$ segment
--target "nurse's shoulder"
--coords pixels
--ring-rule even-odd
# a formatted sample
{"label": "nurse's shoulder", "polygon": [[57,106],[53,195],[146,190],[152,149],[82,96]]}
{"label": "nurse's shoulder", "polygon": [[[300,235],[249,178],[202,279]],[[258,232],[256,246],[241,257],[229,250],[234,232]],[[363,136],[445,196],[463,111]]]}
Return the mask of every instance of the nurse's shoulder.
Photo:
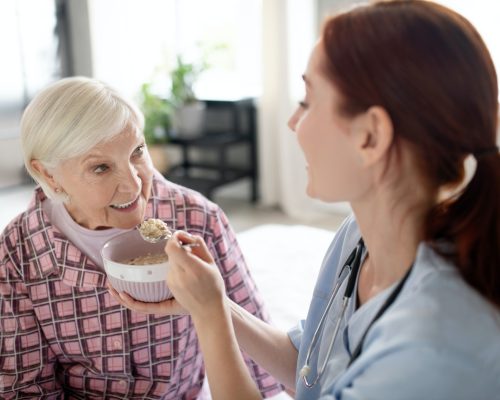
{"label": "nurse's shoulder", "polygon": [[[500,368],[498,362],[500,358],[500,310],[484,298],[478,291],[467,284],[456,267],[442,257],[428,245],[421,244],[418,251],[414,267],[414,276],[400,305],[401,308],[407,307],[411,313],[407,318],[413,328],[407,335],[415,335],[452,351],[468,353],[471,358],[480,358],[477,360],[490,368]],[[496,375],[500,377],[500,369]],[[412,333],[418,329],[418,333]],[[489,342],[489,346],[484,345]]]}
{"label": "nurse's shoulder", "polygon": [[333,386],[324,391],[330,395],[350,399],[370,398],[375,399],[448,399],[450,393],[454,393],[454,399],[469,399],[473,398],[488,399],[498,398],[500,391],[500,367],[498,361],[500,357],[500,311],[487,301],[464,281],[457,269],[427,245],[421,244],[411,273],[403,290],[395,302],[380,319],[376,321],[366,336],[361,354],[348,370],[337,379]]}
{"label": "nurse's shoulder", "polygon": [[386,372],[392,371],[395,378],[398,374],[417,375],[413,377],[417,393],[425,393],[425,386],[432,386],[434,393],[446,393],[450,385],[455,386],[454,393],[462,393],[456,398],[472,398],[479,393],[488,395],[500,390],[500,363],[500,311],[496,308],[464,281],[457,269],[427,245],[421,244],[410,276],[402,293],[391,309],[375,323],[367,336],[362,356],[366,356],[365,361],[374,366],[388,363]]}

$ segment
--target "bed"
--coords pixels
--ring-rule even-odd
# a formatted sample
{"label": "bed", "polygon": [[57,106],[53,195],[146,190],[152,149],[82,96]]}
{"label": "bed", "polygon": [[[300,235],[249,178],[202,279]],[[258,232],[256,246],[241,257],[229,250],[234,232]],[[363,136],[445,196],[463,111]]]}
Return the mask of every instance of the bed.
{"label": "bed", "polygon": [[[260,226],[238,233],[238,239],[242,250],[255,281],[262,294],[274,324],[284,330],[288,330],[300,320],[306,317],[310,298],[323,257],[336,232],[302,225],[283,225],[269,224]],[[278,400],[292,399],[287,394],[283,393],[272,398]]]}

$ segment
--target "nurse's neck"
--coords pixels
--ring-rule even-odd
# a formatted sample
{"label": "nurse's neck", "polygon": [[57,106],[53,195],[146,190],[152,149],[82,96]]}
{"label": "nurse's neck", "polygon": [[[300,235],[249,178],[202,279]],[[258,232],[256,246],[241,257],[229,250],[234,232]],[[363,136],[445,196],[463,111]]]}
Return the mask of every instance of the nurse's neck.
{"label": "nurse's neck", "polygon": [[361,267],[358,283],[358,296],[360,306],[384,290],[402,279],[415,260],[418,246],[423,239],[423,227],[424,215],[414,209],[410,212],[398,213],[396,207],[392,211],[380,209],[376,212],[371,214],[355,213],[368,254]]}

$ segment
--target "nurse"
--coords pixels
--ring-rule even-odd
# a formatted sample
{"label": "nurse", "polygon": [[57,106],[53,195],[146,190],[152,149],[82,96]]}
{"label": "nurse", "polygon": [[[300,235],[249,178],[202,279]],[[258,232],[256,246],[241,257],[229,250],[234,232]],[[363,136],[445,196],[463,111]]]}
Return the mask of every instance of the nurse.
{"label": "nurse", "polygon": [[[213,399],[260,399],[259,393],[245,367],[239,347],[294,392],[297,399],[497,399],[500,392],[500,158],[497,145],[498,84],[492,60],[479,34],[465,18],[446,8],[428,1],[384,1],[362,6],[326,20],[303,77],[307,94],[288,123],[295,133],[307,161],[309,196],[328,202],[349,201],[354,212],[337,233],[327,253],[315,288],[307,318],[287,333],[258,320],[226,297],[221,275],[202,239],[180,232],[165,246],[172,265],[166,280],[176,299],[167,304],[149,305],[134,302],[123,293],[119,299],[129,307],[152,313],[158,307],[174,312],[180,304],[191,316],[201,344]],[[186,252],[178,242],[197,242],[202,245]],[[465,159],[471,159],[475,171],[465,175]]]}

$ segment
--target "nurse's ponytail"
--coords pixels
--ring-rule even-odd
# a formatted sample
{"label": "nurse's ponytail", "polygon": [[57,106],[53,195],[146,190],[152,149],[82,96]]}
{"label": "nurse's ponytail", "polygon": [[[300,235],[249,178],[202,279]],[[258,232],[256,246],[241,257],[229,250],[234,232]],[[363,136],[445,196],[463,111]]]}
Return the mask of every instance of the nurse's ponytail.
{"label": "nurse's ponytail", "polygon": [[500,156],[496,147],[498,123],[498,82],[492,59],[481,37],[469,21],[453,11],[432,2],[396,0],[380,2],[357,8],[329,19],[325,22],[322,38],[326,59],[323,71],[343,96],[342,112],[353,116],[376,104],[386,109],[393,123],[396,145],[401,138],[412,144],[422,172],[432,191],[438,192],[443,188],[459,185],[465,178],[464,160],[471,155],[476,159],[476,170],[470,182],[453,196],[439,203],[430,211],[426,221],[426,241],[441,254],[455,264],[466,281],[492,303],[500,308]]}
{"label": "nurse's ponytail", "polygon": [[[457,198],[442,202],[430,212],[427,223],[427,236],[441,253],[454,261],[466,281],[472,286],[478,289],[481,294],[500,307],[500,156],[496,145],[487,149],[481,150],[474,153],[476,161],[476,170],[472,179]],[[446,246],[439,246],[437,240],[441,238],[445,238],[454,244],[454,248],[446,250]]]}

